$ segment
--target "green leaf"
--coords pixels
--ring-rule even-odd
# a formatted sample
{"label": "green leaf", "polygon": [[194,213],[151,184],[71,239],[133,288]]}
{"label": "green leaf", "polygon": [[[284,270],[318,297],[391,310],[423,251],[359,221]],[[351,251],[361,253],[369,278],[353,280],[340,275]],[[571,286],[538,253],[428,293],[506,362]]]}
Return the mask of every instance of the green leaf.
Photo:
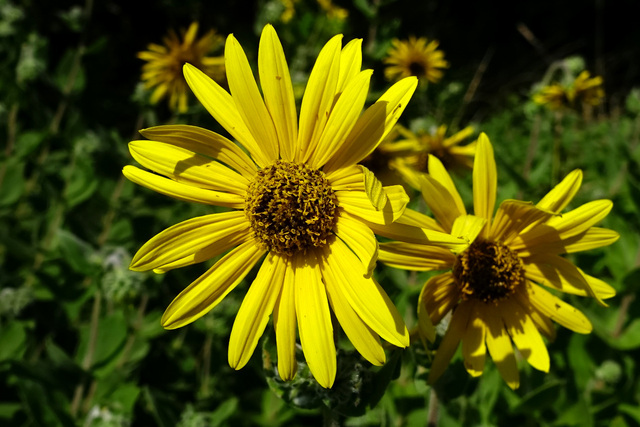
{"label": "green leaf", "polygon": [[76,49],[67,49],[54,74],[54,82],[58,89],[64,94],[81,92],[85,86],[85,73],[81,63],[81,56]]}
{"label": "green leaf", "polygon": [[56,234],[57,240],[57,244],[62,256],[75,272],[87,275],[90,275],[94,271],[94,266],[92,262],[92,258],[95,253],[94,249],[87,243],[68,231],[63,229],[59,229]]}
{"label": "green leaf", "polygon": [[218,406],[215,411],[211,415],[211,427],[216,427],[220,426],[225,425],[225,421],[229,419],[238,409],[239,402],[237,397],[231,397]]}
{"label": "green leaf", "polygon": [[7,206],[16,202],[23,193],[25,184],[24,175],[24,164],[18,157],[11,157],[2,164],[0,166],[0,171],[4,168],[4,174],[0,186],[0,206]]}
{"label": "green leaf", "polygon": [[635,349],[640,347],[640,319],[634,319],[624,330],[619,337],[610,339],[609,343],[611,347],[621,350],[630,350]]}
{"label": "green leaf", "polygon": [[0,329],[0,362],[14,359],[20,359],[25,352],[27,335],[25,325],[21,322],[15,320],[4,325]]}
{"label": "green leaf", "polygon": [[89,158],[84,160],[77,160],[69,178],[69,183],[64,192],[64,197],[69,207],[75,206],[91,197],[98,187],[98,182],[95,176],[92,164],[91,164]]}
{"label": "green leaf", "polygon": [[14,155],[20,158],[24,158],[26,157],[36,150],[45,139],[48,133],[41,131],[25,131],[20,134],[17,139],[14,149]]}
{"label": "green leaf", "polygon": [[[95,332],[95,336],[91,337],[92,330],[90,324],[86,324],[81,327],[80,342],[77,354],[75,360],[81,365],[88,356],[90,359],[90,369],[96,370],[96,376],[102,376],[107,375],[115,366],[117,359],[124,347],[127,336],[127,323],[122,311],[117,311],[112,314],[105,317],[100,318]],[[93,349],[90,349],[90,345],[93,345]]]}

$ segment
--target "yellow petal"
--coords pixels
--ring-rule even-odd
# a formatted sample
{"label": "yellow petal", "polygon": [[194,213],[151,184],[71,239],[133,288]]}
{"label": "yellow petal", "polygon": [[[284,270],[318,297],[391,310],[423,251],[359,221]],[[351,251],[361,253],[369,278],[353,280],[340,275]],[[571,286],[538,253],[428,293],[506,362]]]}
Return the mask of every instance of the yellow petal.
{"label": "yellow petal", "polygon": [[547,349],[540,335],[529,314],[516,301],[506,300],[499,304],[500,308],[500,312],[506,327],[513,341],[520,353],[531,366],[541,371],[545,372],[549,372],[550,361]]}
{"label": "yellow petal", "polygon": [[128,146],[133,158],[143,166],[160,174],[171,178],[176,181],[197,187],[214,190],[234,193],[245,197],[247,186],[249,182],[246,178],[222,164],[188,150],[165,143],[153,141],[131,141]]}
{"label": "yellow petal", "polygon": [[329,172],[325,176],[330,183],[334,191],[343,190],[364,190],[364,183],[363,170],[360,165],[350,165],[350,166]]}
{"label": "yellow petal", "polygon": [[585,232],[562,241],[563,253],[574,253],[598,248],[610,245],[617,241],[620,236],[616,231],[597,227],[592,227]]}
{"label": "yellow petal", "polygon": [[525,267],[527,278],[546,286],[554,288],[567,293],[583,296],[589,296],[595,298],[601,305],[607,306],[602,300],[599,293],[593,289],[580,270],[569,261],[556,255],[548,254],[539,254],[527,259]]}
{"label": "yellow petal", "polygon": [[554,213],[551,211],[541,209],[530,202],[526,202],[517,200],[505,200],[499,206],[492,224],[490,234],[494,239],[499,240],[505,245],[509,245],[513,239],[517,237],[523,230],[531,228],[553,217]]}
{"label": "yellow petal", "polygon": [[284,276],[284,282],[279,297],[276,302],[273,313],[273,321],[276,334],[276,338],[278,362],[278,373],[281,379],[287,381],[293,379],[296,373],[297,367],[297,363],[295,355],[296,347],[296,330],[295,287],[294,270],[291,264],[290,260],[286,260],[287,265]]}
{"label": "yellow petal", "polygon": [[339,206],[350,214],[357,216],[371,222],[379,224],[388,224],[393,222],[401,216],[409,200],[409,198],[403,188],[399,186],[393,186],[383,187],[388,199],[388,201],[382,210],[375,209],[365,191],[335,191],[337,197]]}
{"label": "yellow petal", "polygon": [[346,296],[342,290],[342,284],[333,282],[333,276],[329,275],[324,275],[324,281],[326,285],[327,293],[332,308],[342,328],[349,339],[359,353],[367,360],[374,365],[379,366],[383,365],[386,359],[385,354],[378,335],[364,323],[350,305]]}
{"label": "yellow petal", "polygon": [[388,198],[383,188],[382,184],[369,169],[361,165],[360,166],[364,180],[364,189],[371,203],[376,210],[380,210],[384,208],[384,207],[388,201]]}
{"label": "yellow petal", "polygon": [[242,210],[233,212],[219,213],[193,218],[177,224],[159,233],[143,245],[134,256],[130,266],[133,271],[146,271],[162,267],[173,262],[195,254],[217,242],[223,242],[231,236],[242,232],[248,229],[249,225]]}
{"label": "yellow petal", "polygon": [[463,201],[452,180],[451,177],[442,163],[438,158],[432,155],[428,155],[428,174],[445,188],[449,194],[455,205],[455,210],[452,205],[451,209],[456,211],[458,216],[467,214]]}
{"label": "yellow petal", "polygon": [[265,105],[242,47],[232,34],[230,34],[225,45],[225,66],[227,70],[227,78],[231,94],[236,105],[239,114],[257,142],[259,147],[270,162],[274,161],[279,158],[278,141],[276,131],[271,117]]}
{"label": "yellow petal", "polygon": [[443,374],[466,332],[472,307],[466,300],[458,305],[453,314],[449,326],[437,351],[431,366],[428,378],[428,383],[433,384]]}
{"label": "yellow petal", "polygon": [[431,176],[423,174],[421,182],[421,191],[424,199],[438,221],[446,231],[450,231],[456,218],[467,213],[458,209],[454,198],[448,189]]}
{"label": "yellow petal", "polygon": [[[526,294],[532,305],[538,309],[543,314],[567,328],[578,333],[586,334],[592,332],[592,326],[589,320],[580,311],[551,294],[539,286],[528,282]],[[522,298],[519,291],[515,296]],[[526,303],[519,301],[523,307]]]}
{"label": "yellow petal", "polygon": [[485,133],[481,133],[478,139],[478,145],[473,168],[473,191],[474,209],[475,215],[487,219],[487,226],[482,236],[487,237],[495,205],[497,181],[497,173],[493,150],[490,141]]}
{"label": "yellow petal", "polygon": [[419,306],[422,305],[428,311],[432,324],[438,324],[441,320],[459,301],[459,291],[452,273],[448,272],[431,278],[426,282],[421,291],[419,298]]}
{"label": "yellow petal", "polygon": [[379,260],[386,264],[395,268],[419,271],[443,270],[452,267],[456,259],[454,254],[450,251],[446,249],[429,245],[401,242],[389,242],[380,244]]}
{"label": "yellow petal", "polygon": [[[398,82],[390,88],[371,106],[365,111],[351,131],[343,145],[325,165],[325,170],[330,171],[359,162],[371,153],[391,130],[399,118],[413,94],[417,86],[417,78],[409,77]],[[385,120],[382,127],[380,120]]]}
{"label": "yellow petal", "polygon": [[326,388],[331,388],[335,379],[336,369],[336,356],[331,319],[325,287],[321,279],[320,269],[313,251],[309,251],[306,255],[299,253],[294,256],[292,260],[294,271],[296,312],[301,343],[304,355],[311,372],[320,385]]}
{"label": "yellow petal", "polygon": [[369,89],[369,84],[373,70],[365,70],[358,74],[348,85],[345,90],[339,97],[329,116],[328,120],[318,142],[310,156],[309,163],[312,167],[319,168],[326,163],[329,158],[339,149],[354,126],[363,109]]}
{"label": "yellow petal", "polygon": [[581,185],[583,176],[581,170],[577,169],[569,174],[547,194],[543,198],[536,206],[542,209],[558,213],[564,209],[571,201],[577,192]]}
{"label": "yellow petal", "polygon": [[474,241],[486,223],[486,219],[471,215],[458,216],[453,224],[451,234],[453,236],[464,240],[470,244]]}
{"label": "yellow petal", "polygon": [[337,86],[337,92],[342,93],[351,80],[357,76],[361,69],[362,63],[362,52],[361,48],[362,44],[362,39],[354,39],[345,45],[341,52],[340,63],[340,71]]}
{"label": "yellow petal", "polygon": [[236,232],[229,234],[223,239],[217,240],[197,251],[183,257],[154,268],[153,269],[154,273],[161,274],[165,273],[170,270],[180,268],[209,260],[253,238],[254,234],[250,227],[246,227]]}
{"label": "yellow petal", "polygon": [[258,60],[261,85],[267,108],[273,120],[278,138],[281,157],[288,162],[293,160],[294,147],[297,142],[297,113],[291,80],[288,67],[280,41],[274,28],[269,24],[264,27],[260,41]]}
{"label": "yellow petal", "polygon": [[255,279],[249,288],[237,313],[232,329],[229,343],[228,354],[229,365],[236,370],[240,369],[246,365],[254,351],[259,339],[264,331],[274,307],[277,298],[281,293],[286,265],[285,261],[279,256],[269,253],[265,259]]}
{"label": "yellow petal", "polygon": [[215,264],[211,268],[185,289],[174,299],[162,316],[161,323],[165,329],[174,329],[182,327],[200,318],[218,304],[246,275],[264,254],[264,250],[259,249],[255,240],[251,240],[239,246],[226,255]]}
{"label": "yellow petal", "polygon": [[371,278],[365,278],[351,267],[358,263],[358,259],[341,240],[337,239],[324,247],[324,256],[322,264],[322,275],[340,287],[351,307],[367,325],[384,339],[396,346],[405,347],[409,346],[409,334],[399,313],[387,295],[377,282]]}
{"label": "yellow petal", "polygon": [[237,145],[226,138],[218,134],[208,130],[194,126],[182,125],[166,125],[144,129],[139,132],[148,139],[169,143],[176,146],[217,160],[229,166],[241,174],[247,179],[251,179],[256,175],[257,168],[251,159]]}
{"label": "yellow petal", "polygon": [[297,150],[294,159],[299,160],[306,160],[313,151],[317,142],[323,131],[333,105],[340,68],[340,55],[342,35],[336,35],[325,45],[319,54],[308,80],[301,106]]}
{"label": "yellow petal", "polygon": [[497,312],[493,306],[485,305],[484,310],[481,311],[484,322],[487,327],[486,340],[487,348],[503,379],[511,389],[515,389],[519,387],[519,373],[511,341],[504,326],[500,313]]}
{"label": "yellow petal", "polygon": [[345,212],[341,212],[335,226],[334,231],[337,236],[347,244],[360,260],[362,267],[360,271],[364,276],[369,277],[372,272],[378,257],[378,243],[372,231],[361,221],[351,216]]}
{"label": "yellow petal", "polygon": [[127,179],[135,183],[143,186],[157,192],[180,200],[240,209],[244,209],[244,197],[237,194],[219,192],[200,188],[180,183],[140,169],[134,166],[127,165],[123,169],[123,173]]}
{"label": "yellow petal", "polygon": [[271,160],[262,150],[242,118],[231,95],[222,88],[214,81],[200,70],[190,64],[186,63],[183,68],[184,75],[188,84],[196,96],[202,104],[216,120],[221,125],[248,150],[252,157],[259,166],[264,167],[270,164]]}
{"label": "yellow petal", "polygon": [[486,336],[486,327],[483,320],[480,315],[480,311],[478,306],[483,303],[477,301],[470,301],[472,307],[470,312],[468,324],[462,340],[462,351],[465,368],[470,375],[474,377],[480,376],[483,372],[485,362],[486,352],[485,338]]}
{"label": "yellow petal", "polygon": [[426,229],[443,232],[445,231],[434,219],[424,214],[419,212],[412,209],[405,209],[405,210],[402,216],[398,221],[399,223],[421,228]]}

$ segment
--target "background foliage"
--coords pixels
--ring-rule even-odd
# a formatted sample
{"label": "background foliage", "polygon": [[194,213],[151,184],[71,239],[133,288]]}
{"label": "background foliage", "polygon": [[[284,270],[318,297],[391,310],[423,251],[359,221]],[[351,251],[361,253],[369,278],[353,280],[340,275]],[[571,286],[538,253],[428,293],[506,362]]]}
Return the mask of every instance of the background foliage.
{"label": "background foliage", "polygon": [[[640,426],[640,302],[634,298],[640,285],[640,95],[639,30],[631,10],[634,0],[507,3],[478,1],[464,15],[455,2],[386,0],[346,0],[335,3],[349,12],[347,20],[331,19],[315,1],[297,1],[295,18],[288,23],[278,22],[284,7],[279,0],[206,2],[192,0],[80,1],[0,0],[0,169],[0,424],[22,426],[141,426],[306,425],[332,420],[349,425],[421,425],[438,420],[442,426],[471,425]],[[230,327],[244,292],[240,288],[203,319],[177,331],[163,331],[158,320],[174,296],[207,267],[199,265],[158,275],[129,272],[127,267],[133,253],[150,237],[177,221],[210,212],[208,207],[177,202],[127,182],[119,171],[130,162],[126,146],[140,128],[177,121],[220,130],[204,109],[194,104],[187,114],[175,117],[163,103],[152,108],[139,81],[141,63],[135,54],[151,42],[159,42],[169,28],[186,28],[193,20],[224,35],[233,32],[255,61],[259,31],[266,22],[273,22],[283,41],[299,91],[322,44],[335,33],[364,38],[365,66],[375,70],[372,99],[385,88],[381,61],[393,37],[422,36],[439,39],[451,66],[440,84],[421,87],[401,121],[414,129],[446,124],[455,131],[469,124],[489,135],[495,147],[499,171],[499,199],[514,197],[535,201],[572,168],[582,168],[586,177],[574,205],[598,198],[612,198],[615,208],[603,225],[622,234],[612,247],[573,256],[578,266],[613,285],[619,293],[605,309],[585,299],[570,298],[592,320],[595,332],[584,337],[559,328],[557,340],[550,344],[552,371],[545,375],[522,364],[521,388],[511,392],[489,362],[481,379],[470,379],[458,359],[436,385],[439,404],[425,380],[430,356],[419,344],[406,351],[389,350],[387,366],[374,370],[343,343],[336,387],[330,391],[320,390],[303,367],[294,383],[283,383],[273,376],[274,338],[268,334],[247,367],[237,373],[228,367],[226,354]],[[606,103],[589,116],[569,112],[557,115],[531,103],[529,96],[553,63],[576,55],[591,72],[605,77]],[[415,302],[426,276],[379,267],[377,275],[411,326],[415,323]],[[470,195],[470,175],[457,175],[458,185]]]}

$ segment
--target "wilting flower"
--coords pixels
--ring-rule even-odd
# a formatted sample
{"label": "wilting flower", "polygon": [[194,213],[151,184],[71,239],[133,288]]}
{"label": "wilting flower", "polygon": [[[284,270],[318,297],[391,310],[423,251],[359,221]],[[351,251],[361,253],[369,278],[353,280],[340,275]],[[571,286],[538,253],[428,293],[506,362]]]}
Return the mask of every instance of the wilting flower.
{"label": "wilting flower", "polygon": [[355,164],[372,152],[398,119],[418,84],[414,77],[396,83],[361,115],[368,91],[372,70],[361,71],[361,40],[353,40],[341,49],[342,35],[333,37],[323,48],[310,75],[301,106],[299,124],[289,71],[280,41],[272,25],[265,26],[260,41],[258,57],[260,92],[243,49],[232,34],[227,38],[225,53],[229,93],[189,63],[183,68],[188,85],[212,116],[245,148],[248,154],[225,137],[201,128],[183,125],[161,126],[140,131],[151,141],[132,141],[129,146],[134,159],[157,174],[126,165],[123,172],[132,181],[178,199],[226,207],[233,210],[194,218],[170,227],[147,242],[132,259],[131,269],[161,272],[207,260],[231,250],[175,298],[162,317],[162,326],[171,330],[191,323],[213,308],[266,256],[240,307],[232,329],[229,346],[229,364],[238,370],[248,362],[272,312],[277,342],[279,376],[287,381],[296,373],[295,347],[297,326],[304,355],[313,375],[323,387],[331,387],[337,369],[330,306],[348,338],[365,359],[378,366],[386,360],[379,337],[401,348],[409,344],[409,335],[395,306],[371,275],[379,247],[369,223],[382,227],[400,216],[409,200],[400,186],[365,191],[376,180]]}
{"label": "wilting flower", "polygon": [[467,127],[446,138],[447,125],[441,125],[432,133],[421,131],[415,133],[397,124],[390,136],[397,134],[392,138],[388,137],[380,145],[377,150],[379,155],[388,159],[389,168],[395,170],[409,186],[420,191],[422,177],[428,170],[428,159],[431,154],[440,160],[449,171],[464,167],[471,168],[473,164],[473,159],[476,149],[476,141],[464,145],[460,144],[475,132],[472,127]]}
{"label": "wilting flower", "polygon": [[211,30],[199,39],[196,39],[199,25],[194,21],[186,31],[181,31],[181,38],[173,30],[163,39],[164,45],[149,44],[146,51],[139,52],[137,57],[147,62],[142,68],[142,79],[147,89],[155,88],[151,96],[151,103],[155,104],[167,96],[171,110],[183,113],[187,111],[187,85],[182,72],[183,65],[188,62],[200,69],[206,74],[219,82],[224,81],[224,60],[222,56],[212,57],[206,56],[222,43],[222,37]]}
{"label": "wilting flower", "polygon": [[416,38],[412,36],[408,40],[404,41],[396,39],[392,39],[392,46],[388,52],[384,62],[387,66],[385,70],[385,76],[390,80],[396,80],[414,75],[420,79],[425,79],[433,83],[439,82],[443,75],[443,69],[448,68],[449,64],[444,58],[444,52],[438,49],[439,42],[435,40],[428,42],[427,37]]}
{"label": "wilting flower", "polygon": [[544,87],[537,93],[533,97],[533,101],[538,104],[547,106],[551,110],[572,109],[576,110],[580,108],[597,106],[601,104],[604,98],[603,80],[601,76],[591,77],[589,71],[584,70],[580,73],[570,85],[566,87],[560,84],[556,83]]}
{"label": "wilting flower", "polygon": [[414,270],[451,270],[428,280],[421,291],[418,307],[420,332],[432,341],[436,337],[432,325],[438,323],[447,313],[452,312],[450,323],[434,358],[429,377],[430,382],[436,381],[445,370],[461,341],[465,368],[473,376],[482,375],[487,349],[503,378],[512,389],[519,386],[519,377],[513,344],[530,365],[547,373],[550,364],[548,352],[541,335],[551,339],[555,334],[552,320],[578,333],[589,333],[592,329],[591,323],[581,312],[554,295],[555,291],[596,298],[600,302],[615,295],[614,289],[602,281],[585,273],[560,255],[593,249],[611,244],[620,236],[614,231],[593,226],[606,216],[613,206],[610,200],[600,200],[587,203],[566,213],[560,214],[578,191],[582,178],[581,170],[573,171],[537,204],[513,200],[503,201],[494,216],[497,178],[493,149],[485,134],[480,134],[473,170],[474,215],[469,215],[453,182],[439,160],[431,155],[429,159],[429,174],[423,180],[423,196],[437,221],[406,209],[405,216],[410,215],[409,221],[399,220],[422,228],[443,231],[467,241],[466,249],[453,252],[411,240],[381,244],[380,259],[391,266]]}

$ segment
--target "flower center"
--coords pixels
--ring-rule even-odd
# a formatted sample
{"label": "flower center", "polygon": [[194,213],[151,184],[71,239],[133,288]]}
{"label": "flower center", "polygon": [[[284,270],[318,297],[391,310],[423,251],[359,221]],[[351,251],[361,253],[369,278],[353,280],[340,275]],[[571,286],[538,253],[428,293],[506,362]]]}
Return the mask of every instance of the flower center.
{"label": "flower center", "polygon": [[463,300],[474,298],[486,303],[491,302],[496,303],[511,296],[519,285],[524,283],[525,278],[523,262],[513,251],[506,246],[498,242],[494,242],[481,239],[477,239],[462,254],[458,255],[453,268],[453,274],[460,289]]}
{"label": "flower center", "polygon": [[415,61],[410,62],[408,66],[411,75],[419,77],[426,75],[426,66],[423,62],[414,60]]}
{"label": "flower center", "polygon": [[290,256],[299,251],[306,252],[307,248],[324,246],[336,221],[337,199],[324,173],[301,164],[279,160],[275,164],[260,170],[248,188],[245,203],[245,212],[257,239],[264,248],[279,254]]}

